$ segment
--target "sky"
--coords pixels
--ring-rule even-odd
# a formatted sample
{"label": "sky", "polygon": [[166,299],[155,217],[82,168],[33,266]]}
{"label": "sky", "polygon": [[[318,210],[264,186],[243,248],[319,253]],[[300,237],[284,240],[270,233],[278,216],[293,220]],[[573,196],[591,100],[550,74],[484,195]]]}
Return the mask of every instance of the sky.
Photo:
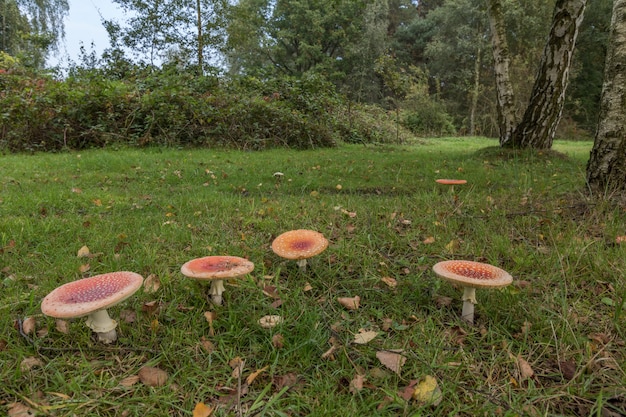
{"label": "sky", "polygon": [[125,18],[122,12],[111,0],[69,0],[69,14],[65,20],[65,41],[60,44],[59,52],[51,55],[48,61],[49,65],[54,66],[59,65],[64,68],[69,63],[68,58],[74,62],[78,62],[80,54],[81,41],[83,43],[88,54],[91,52],[91,45],[93,41],[96,56],[100,56],[103,50],[110,46],[108,40],[108,36],[101,22],[102,17],[105,19],[113,19],[121,21]]}

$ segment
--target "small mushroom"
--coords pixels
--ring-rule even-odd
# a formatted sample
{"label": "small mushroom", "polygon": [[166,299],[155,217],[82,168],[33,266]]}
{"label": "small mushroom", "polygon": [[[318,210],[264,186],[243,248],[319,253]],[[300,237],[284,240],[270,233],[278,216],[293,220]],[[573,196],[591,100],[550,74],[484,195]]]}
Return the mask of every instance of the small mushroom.
{"label": "small mushroom", "polygon": [[41,306],[42,313],[51,317],[64,319],[88,316],[86,325],[95,332],[99,341],[107,344],[116,341],[117,337],[116,328],[117,322],[110,317],[106,309],[117,304],[133,295],[143,285],[143,277],[137,273],[125,271],[118,271],[94,276],[67,283],[50,292],[42,301]]}
{"label": "small mushroom", "polygon": [[286,232],[275,238],[271,246],[274,253],[281,257],[292,260],[296,260],[301,271],[305,271],[308,258],[315,256],[324,251],[328,246],[329,242],[321,233],[311,230],[303,229],[299,229]]}
{"label": "small mushroom", "polygon": [[471,261],[459,260],[450,260],[437,263],[432,267],[435,274],[447,281],[463,286],[464,289],[463,298],[462,318],[472,325],[474,320],[474,307],[477,303],[475,295],[476,288],[497,288],[506,286],[512,283],[513,278],[509,273],[499,268],[489,264]]}
{"label": "small mushroom", "polygon": [[250,273],[254,268],[254,264],[250,261],[244,258],[233,256],[207,256],[200,258],[190,260],[181,267],[181,273],[190,278],[201,280],[210,280],[212,281],[209,293],[214,304],[218,305],[222,305],[222,294],[225,290],[224,284],[224,280],[231,279]]}

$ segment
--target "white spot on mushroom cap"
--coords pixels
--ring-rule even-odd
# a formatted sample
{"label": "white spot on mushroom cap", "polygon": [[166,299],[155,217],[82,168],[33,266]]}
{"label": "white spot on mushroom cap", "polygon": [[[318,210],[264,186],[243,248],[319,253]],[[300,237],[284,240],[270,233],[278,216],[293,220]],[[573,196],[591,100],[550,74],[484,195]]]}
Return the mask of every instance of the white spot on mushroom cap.
{"label": "white spot on mushroom cap", "polygon": [[136,292],[143,285],[143,277],[137,273],[126,271],[118,271],[82,279],[65,284],[52,291],[42,300],[41,309],[45,315],[57,318],[71,318],[84,316],[92,312],[110,307],[126,299]]}

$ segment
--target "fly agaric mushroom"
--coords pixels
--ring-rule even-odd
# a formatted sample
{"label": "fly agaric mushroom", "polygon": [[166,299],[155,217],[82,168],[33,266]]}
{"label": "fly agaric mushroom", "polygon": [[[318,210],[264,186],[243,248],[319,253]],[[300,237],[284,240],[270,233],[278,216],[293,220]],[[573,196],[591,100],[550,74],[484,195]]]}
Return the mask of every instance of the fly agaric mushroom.
{"label": "fly agaric mushroom", "polygon": [[301,229],[286,232],[276,237],[272,243],[271,247],[274,253],[279,256],[287,259],[296,260],[301,271],[305,271],[308,258],[315,256],[324,251],[328,246],[329,242],[321,233],[311,230]]}
{"label": "fly agaric mushroom", "polygon": [[435,274],[447,281],[463,286],[464,290],[463,299],[462,319],[472,324],[474,320],[474,307],[477,303],[475,295],[476,288],[497,288],[509,285],[513,279],[509,273],[499,268],[489,264],[471,261],[459,260],[450,260],[437,263],[432,267]]}
{"label": "fly agaric mushroom", "polygon": [[42,313],[51,317],[66,319],[88,316],[86,324],[97,335],[98,341],[109,344],[117,340],[116,328],[117,322],[110,317],[106,309],[117,304],[133,295],[143,285],[143,277],[137,273],[125,271],[118,271],[94,276],[67,283],[50,292],[43,300],[41,304]]}
{"label": "fly agaric mushroom", "polygon": [[250,261],[244,258],[233,256],[207,256],[200,258],[190,260],[181,267],[181,273],[190,278],[201,280],[211,280],[211,285],[209,293],[214,304],[218,305],[222,305],[222,294],[225,290],[224,284],[224,280],[238,277],[250,273],[254,268],[254,264]]}
{"label": "fly agaric mushroom", "polygon": [[435,180],[437,183],[445,185],[462,185],[467,183],[467,180],[459,179],[439,179]]}

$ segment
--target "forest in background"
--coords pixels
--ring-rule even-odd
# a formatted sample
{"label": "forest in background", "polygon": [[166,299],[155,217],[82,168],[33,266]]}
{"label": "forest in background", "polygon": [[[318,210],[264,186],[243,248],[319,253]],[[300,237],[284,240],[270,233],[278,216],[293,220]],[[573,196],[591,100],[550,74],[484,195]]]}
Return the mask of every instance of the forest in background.
{"label": "forest in background", "polygon": [[[69,9],[66,0],[37,2],[2,0],[0,75],[2,118],[0,145],[9,150],[80,148],[125,141],[133,144],[222,145],[253,149],[284,145],[298,147],[331,146],[338,141],[367,142],[401,141],[410,135],[427,136],[454,135],[498,136],[497,109],[489,19],[485,0],[426,1],[392,0],[241,1],[200,0],[196,2],[115,0],[132,17],[123,22],[103,21],[112,45],[100,57],[86,47],[81,57],[62,76],[58,69],[44,67],[45,58],[62,39],[62,27],[54,24]],[[557,137],[591,138],[596,128],[612,6],[612,0],[590,1],[578,36],[565,105]],[[511,80],[516,93],[516,108],[520,114],[526,107],[550,25],[555,2],[539,0],[517,1],[502,1],[511,61]]]}

